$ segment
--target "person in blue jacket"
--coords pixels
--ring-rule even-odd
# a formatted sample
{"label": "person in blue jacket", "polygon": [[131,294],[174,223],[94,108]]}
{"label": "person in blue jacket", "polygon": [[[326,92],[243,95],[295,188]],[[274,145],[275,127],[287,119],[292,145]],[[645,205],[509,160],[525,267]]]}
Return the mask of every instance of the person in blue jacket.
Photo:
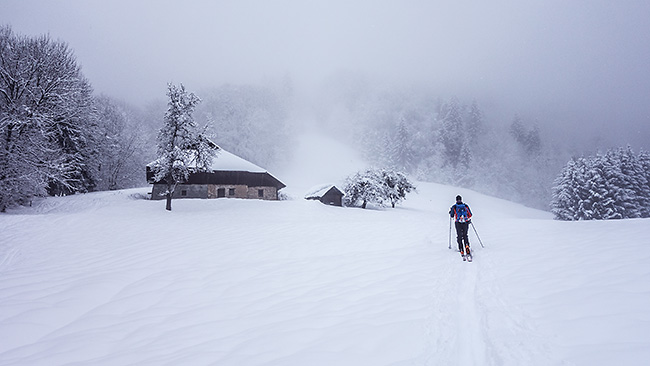
{"label": "person in blue jacket", "polygon": [[468,230],[472,215],[470,208],[467,204],[462,202],[462,198],[459,194],[456,198],[456,203],[451,208],[449,213],[451,218],[455,219],[455,226],[457,234],[457,243],[462,256],[471,255],[470,249],[470,245],[468,237]]}

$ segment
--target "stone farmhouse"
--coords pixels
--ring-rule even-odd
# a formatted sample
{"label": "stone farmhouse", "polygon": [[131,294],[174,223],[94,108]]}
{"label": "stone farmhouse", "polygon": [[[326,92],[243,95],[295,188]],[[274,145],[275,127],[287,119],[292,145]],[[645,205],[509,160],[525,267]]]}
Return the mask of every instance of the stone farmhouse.
{"label": "stone farmhouse", "polygon": [[[206,199],[223,198],[231,198],[277,200],[279,190],[285,187],[284,184],[264,169],[215,145],[217,152],[209,172],[201,172],[195,171],[190,174],[189,178],[185,183],[177,185],[173,195],[173,199],[186,198],[202,198]],[[147,182],[154,185],[151,194],[151,200],[163,200],[168,186],[163,182],[156,182],[151,168],[152,162],[146,166]]]}

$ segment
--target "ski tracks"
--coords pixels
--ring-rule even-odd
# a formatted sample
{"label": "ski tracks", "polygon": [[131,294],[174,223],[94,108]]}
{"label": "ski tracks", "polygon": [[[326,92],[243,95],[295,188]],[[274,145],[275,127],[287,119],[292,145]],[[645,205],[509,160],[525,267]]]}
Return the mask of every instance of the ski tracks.
{"label": "ski tracks", "polygon": [[485,347],[484,334],[482,320],[482,315],[479,311],[477,304],[477,263],[473,262],[464,268],[460,268],[461,273],[458,277],[460,279],[457,302],[458,300],[458,337],[456,346],[458,350],[458,365],[485,365]]}
{"label": "ski tracks", "polygon": [[[469,333],[467,339],[475,342],[473,351],[474,359],[463,359],[461,365],[567,365],[556,358],[556,350],[549,340],[540,335],[536,321],[527,308],[515,305],[513,300],[508,297],[503,290],[502,286],[506,285],[507,278],[495,276],[495,264],[491,257],[491,253],[482,251],[480,259],[471,264],[478,265],[464,272],[467,284],[462,287],[466,291],[459,294],[460,301],[466,303],[468,322],[468,329],[473,327],[474,331]],[[478,357],[477,350],[480,350],[482,359]]]}
{"label": "ski tracks", "polygon": [[431,288],[432,312],[426,320],[426,334],[428,338],[427,347],[422,364],[427,365],[485,365],[485,345],[481,323],[481,315],[476,303],[477,273],[476,263],[463,262],[459,253],[446,251],[441,253],[443,260],[437,264],[440,268]]}
{"label": "ski tracks", "polygon": [[427,348],[419,364],[428,365],[555,365],[562,364],[552,357],[554,351],[547,341],[539,336],[535,330],[534,321],[523,309],[510,306],[504,297],[498,279],[489,274],[493,265],[488,253],[481,251],[473,263],[463,262],[458,253],[447,252],[443,260],[437,263],[441,268],[431,286],[431,312],[426,321]]}

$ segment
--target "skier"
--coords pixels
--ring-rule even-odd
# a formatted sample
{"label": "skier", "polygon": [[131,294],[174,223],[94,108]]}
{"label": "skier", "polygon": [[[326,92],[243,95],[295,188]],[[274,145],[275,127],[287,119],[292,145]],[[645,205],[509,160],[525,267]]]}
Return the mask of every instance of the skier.
{"label": "skier", "polygon": [[468,205],[462,202],[462,198],[459,194],[456,198],[456,203],[451,208],[449,213],[451,218],[455,218],[455,226],[457,234],[457,241],[460,253],[464,261],[467,254],[467,259],[471,260],[470,244],[468,238],[468,230],[472,215],[471,211]]}

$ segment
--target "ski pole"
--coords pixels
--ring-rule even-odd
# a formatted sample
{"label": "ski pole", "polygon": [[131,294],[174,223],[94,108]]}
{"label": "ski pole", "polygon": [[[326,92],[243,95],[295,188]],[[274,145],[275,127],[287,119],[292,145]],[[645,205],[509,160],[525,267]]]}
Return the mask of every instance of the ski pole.
{"label": "ski pole", "polygon": [[477,232],[473,223],[473,222],[470,221],[470,223],[477,237],[482,248],[485,248]]}
{"label": "ski pole", "polygon": [[450,216],[449,225],[449,244],[448,248],[451,249],[451,240],[452,224],[452,219]]}

